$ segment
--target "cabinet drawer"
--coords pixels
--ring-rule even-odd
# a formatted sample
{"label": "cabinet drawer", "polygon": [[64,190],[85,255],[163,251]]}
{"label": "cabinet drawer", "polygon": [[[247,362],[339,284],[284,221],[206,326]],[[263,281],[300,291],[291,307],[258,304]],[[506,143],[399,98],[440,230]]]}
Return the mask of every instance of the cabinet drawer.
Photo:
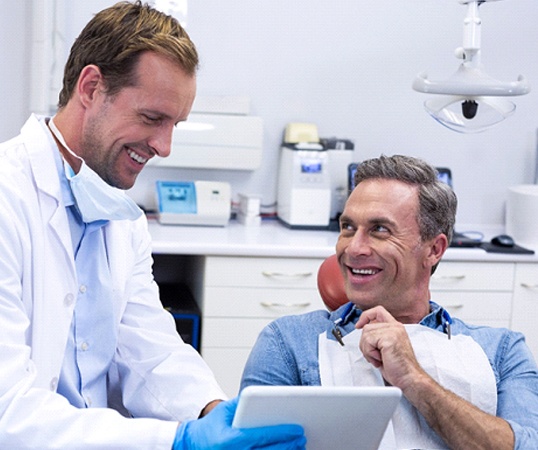
{"label": "cabinet drawer", "polygon": [[291,314],[298,314],[326,308],[317,289],[297,289],[277,288],[273,289],[246,287],[242,288],[228,287],[206,287],[204,302],[204,317],[245,317],[274,318]]}
{"label": "cabinet drawer", "polygon": [[264,327],[274,319],[253,319],[221,318],[213,318],[209,317],[204,319],[202,327],[202,347],[214,347],[223,348],[227,347],[240,348],[252,348],[255,343],[258,336]]}
{"label": "cabinet drawer", "polygon": [[538,264],[517,263],[516,280],[514,293],[513,310],[511,328],[516,331],[522,332],[525,335],[527,343],[537,361],[538,361],[538,328],[536,324],[538,317]]}
{"label": "cabinet drawer", "polygon": [[510,322],[512,295],[510,292],[448,292],[435,292],[432,296],[432,300],[446,308],[450,315],[472,324],[509,327]]}
{"label": "cabinet drawer", "polygon": [[538,295],[538,264],[534,263],[518,263],[517,266],[516,278],[516,282],[515,289],[523,289],[523,291],[532,297],[536,298]]}
{"label": "cabinet drawer", "polygon": [[514,276],[515,264],[511,263],[471,263],[449,262],[441,261],[440,265],[431,279],[430,286],[432,291],[443,290],[469,290],[492,291],[512,291],[514,282]]}
{"label": "cabinet drawer", "polygon": [[317,288],[317,272],[324,259],[294,258],[269,258],[247,257],[215,257],[207,257],[205,271],[205,286],[267,287],[272,288],[278,287],[295,288]]}

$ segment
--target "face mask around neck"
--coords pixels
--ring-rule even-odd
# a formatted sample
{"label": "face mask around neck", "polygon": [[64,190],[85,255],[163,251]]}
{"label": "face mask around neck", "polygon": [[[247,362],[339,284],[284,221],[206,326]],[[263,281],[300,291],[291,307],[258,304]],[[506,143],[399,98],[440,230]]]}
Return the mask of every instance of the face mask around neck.
{"label": "face mask around neck", "polygon": [[82,162],[79,172],[76,175],[70,165],[64,160],[64,167],[66,175],[69,181],[76,205],[85,223],[89,223],[98,220],[134,220],[138,218],[142,215],[142,211],[130,197],[128,197],[124,191],[109,185],[94,171],[86,164],[84,160],[73,152],[67,145],[64,139],[51,118],[49,122],[49,126],[53,134],[68,152],[73,156]]}

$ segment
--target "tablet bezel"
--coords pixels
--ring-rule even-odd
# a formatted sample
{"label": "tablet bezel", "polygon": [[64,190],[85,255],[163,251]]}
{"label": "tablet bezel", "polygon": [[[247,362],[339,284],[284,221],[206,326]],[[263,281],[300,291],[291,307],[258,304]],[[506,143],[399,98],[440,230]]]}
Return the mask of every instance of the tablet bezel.
{"label": "tablet bezel", "polygon": [[401,390],[395,387],[373,386],[350,387],[304,386],[249,386],[241,392],[238,405],[233,422],[233,427],[242,428],[294,423],[304,426],[308,450],[325,450],[329,448],[377,449],[393,413],[401,399]]}

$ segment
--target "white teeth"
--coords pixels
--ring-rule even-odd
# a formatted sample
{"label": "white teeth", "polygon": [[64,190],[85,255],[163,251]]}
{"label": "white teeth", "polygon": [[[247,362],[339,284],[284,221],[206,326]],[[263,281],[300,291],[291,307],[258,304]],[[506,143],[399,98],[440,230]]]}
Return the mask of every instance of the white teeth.
{"label": "white teeth", "polygon": [[373,274],[377,273],[377,271],[372,269],[352,269],[352,273],[360,275],[373,275]]}
{"label": "white teeth", "polygon": [[137,162],[141,164],[143,164],[147,162],[147,159],[146,159],[141,156],[137,154],[133,151],[129,149],[127,151],[130,157]]}

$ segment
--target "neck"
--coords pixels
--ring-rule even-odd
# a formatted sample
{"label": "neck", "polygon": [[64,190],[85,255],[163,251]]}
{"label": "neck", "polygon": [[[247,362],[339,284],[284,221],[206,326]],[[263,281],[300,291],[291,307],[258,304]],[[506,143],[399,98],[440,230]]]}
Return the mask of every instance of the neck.
{"label": "neck", "polygon": [[405,309],[401,311],[395,311],[391,313],[395,319],[401,323],[406,324],[417,324],[421,322],[425,316],[427,316],[431,311],[429,300],[431,298],[429,297],[425,300],[417,300],[412,310],[408,309]]}
{"label": "neck", "polygon": [[[51,133],[63,158],[71,167],[76,174],[80,169],[82,162],[68,151],[52,130],[51,127],[50,120],[47,125],[51,131]],[[54,118],[54,124],[59,132],[61,133],[64,139],[67,143],[67,139],[63,131],[67,128],[62,124],[61,116],[60,118],[57,114]]]}

